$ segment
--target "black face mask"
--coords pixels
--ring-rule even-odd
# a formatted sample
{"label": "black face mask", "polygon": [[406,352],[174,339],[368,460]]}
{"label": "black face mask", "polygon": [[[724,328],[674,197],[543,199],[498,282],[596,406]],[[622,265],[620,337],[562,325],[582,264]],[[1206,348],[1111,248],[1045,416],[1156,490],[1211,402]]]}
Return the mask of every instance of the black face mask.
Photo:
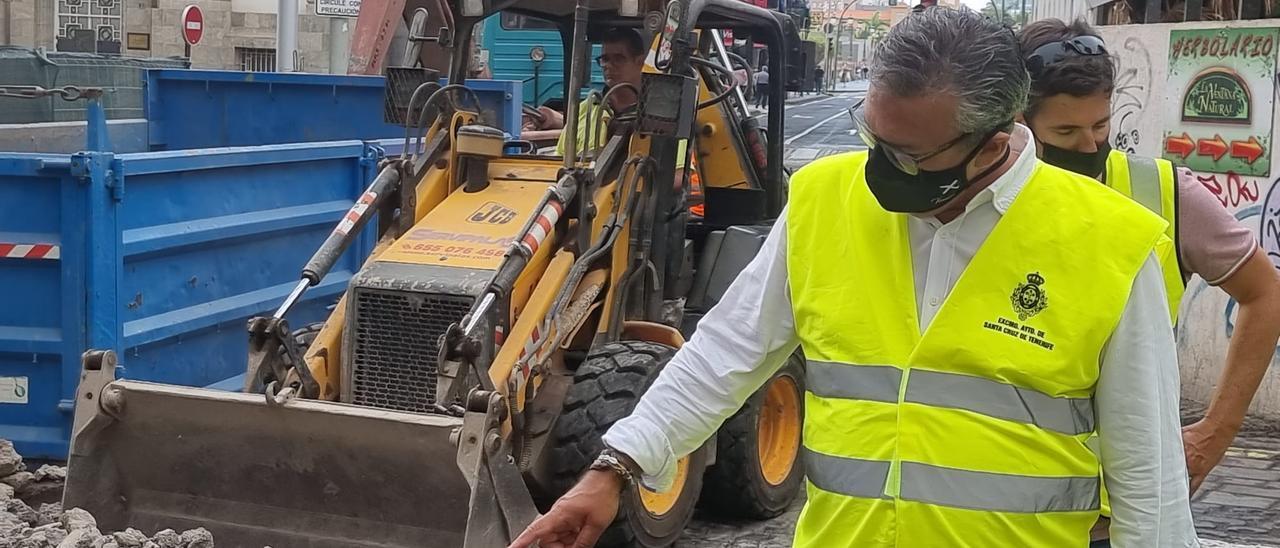
{"label": "black face mask", "polygon": [[1097,151],[1088,153],[1065,149],[1041,142],[1041,160],[1051,165],[1093,178],[1098,178],[1104,171],[1111,147],[1109,143],[1105,141],[1097,144]]}
{"label": "black face mask", "polygon": [[973,179],[969,179],[966,174],[968,163],[979,153],[986,143],[997,132],[993,131],[956,166],[940,171],[920,171],[913,176],[896,168],[879,145],[871,150],[865,169],[865,177],[869,188],[881,206],[887,211],[903,213],[921,213],[941,208],[956,198],[974,180],[981,179],[1000,167],[1008,156],[1010,149],[1006,148],[1004,158]]}

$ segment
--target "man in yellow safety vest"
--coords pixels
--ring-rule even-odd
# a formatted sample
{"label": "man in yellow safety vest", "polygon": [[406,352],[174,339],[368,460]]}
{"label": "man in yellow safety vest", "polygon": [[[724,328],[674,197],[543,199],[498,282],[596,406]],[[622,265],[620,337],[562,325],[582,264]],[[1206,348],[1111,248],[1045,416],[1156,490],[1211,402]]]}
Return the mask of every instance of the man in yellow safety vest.
{"label": "man in yellow safety vest", "polygon": [[[1176,169],[1168,160],[1146,158],[1112,149],[1108,141],[1111,131],[1111,103],[1115,82],[1115,64],[1099,34],[1083,20],[1068,24],[1053,18],[1030,23],[1018,35],[1032,81],[1030,99],[1023,119],[1034,134],[1043,161],[1099,180],[1162,216],[1169,224],[1166,234],[1177,246],[1165,258],[1163,268],[1172,317],[1175,321],[1187,280],[1193,274],[1226,291],[1240,306],[1226,361],[1205,417],[1182,430],[1186,457],[1193,492],[1225,454],[1243,421],[1251,401],[1271,361],[1280,331],[1280,275],[1257,243],[1253,233],[1234,218],[1189,171]],[[1095,536],[1105,537],[1105,527],[1100,527]]]}
{"label": "man in yellow safety vest", "polygon": [[[759,254],[662,372],[631,414],[604,435],[605,452],[575,486],[516,540],[514,546],[592,546],[613,520],[629,476],[661,491],[677,476],[678,458],[694,450],[801,346],[805,352],[807,389],[802,449],[809,491],[794,539],[801,547],[1083,547],[1099,514],[1100,465],[1113,501],[1117,547],[1195,547],[1178,425],[1178,375],[1160,267],[1166,221],[1090,179],[1040,162],[1029,130],[1013,120],[1026,104],[1029,78],[1012,31],[972,11],[935,7],[902,20],[887,33],[874,57],[868,96],[852,113],[869,151],[823,158],[798,171],[790,181],[790,201]],[[1101,443],[1096,453],[1085,441],[1096,433]]]}

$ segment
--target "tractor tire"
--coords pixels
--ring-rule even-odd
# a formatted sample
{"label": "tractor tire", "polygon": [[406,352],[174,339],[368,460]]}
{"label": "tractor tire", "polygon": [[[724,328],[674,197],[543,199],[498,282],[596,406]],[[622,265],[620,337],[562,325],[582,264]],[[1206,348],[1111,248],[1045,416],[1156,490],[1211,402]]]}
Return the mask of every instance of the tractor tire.
{"label": "tractor tire", "polygon": [[[294,330],[292,332],[292,336],[298,348],[300,355],[304,356],[324,325],[324,322],[316,322]],[[282,345],[279,350],[279,352],[286,362],[290,361]]]}
{"label": "tractor tire", "polygon": [[798,496],[804,473],[800,452],[805,385],[804,359],[798,350],[769,381],[747,400],[743,408],[723,424],[717,436],[716,462],[706,472],[701,499],[705,508],[713,515],[731,519],[763,520],[775,517],[785,512]]}
{"label": "tractor tire", "polygon": [[324,326],[324,322],[315,322],[293,331],[292,334],[300,354],[305,355],[311,345]]}
{"label": "tractor tire", "polygon": [[[631,413],[639,400],[674,353],[674,349],[657,343],[630,341],[607,344],[595,349],[576,371],[573,385],[566,396],[563,413],[554,427],[552,464],[554,475],[552,490],[558,496],[571,488],[603,449],[602,436],[615,422]],[[596,544],[600,547],[664,547],[673,544],[690,520],[694,512],[706,463],[706,449],[702,448],[680,461],[680,474],[672,490],[660,495],[637,485],[630,486],[623,493],[617,517]]]}

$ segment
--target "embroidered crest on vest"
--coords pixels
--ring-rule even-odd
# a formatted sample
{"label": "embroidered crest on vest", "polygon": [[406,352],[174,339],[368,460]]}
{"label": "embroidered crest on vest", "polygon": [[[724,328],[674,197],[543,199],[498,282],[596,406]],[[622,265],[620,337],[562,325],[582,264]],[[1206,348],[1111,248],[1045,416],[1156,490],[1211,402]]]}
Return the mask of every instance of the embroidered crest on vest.
{"label": "embroidered crest on vest", "polygon": [[1037,273],[1027,274],[1027,282],[1019,284],[1014,290],[1011,296],[1011,300],[1014,310],[1018,315],[1019,319],[1024,321],[1044,310],[1048,305],[1047,295],[1041,285],[1045,282],[1044,278]]}

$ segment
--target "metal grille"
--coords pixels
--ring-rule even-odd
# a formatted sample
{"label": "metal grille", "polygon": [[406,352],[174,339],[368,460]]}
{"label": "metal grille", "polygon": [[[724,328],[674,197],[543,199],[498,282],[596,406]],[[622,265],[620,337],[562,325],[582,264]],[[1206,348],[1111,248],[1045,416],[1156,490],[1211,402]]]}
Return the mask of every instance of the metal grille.
{"label": "metal grille", "polygon": [[[70,42],[59,42],[69,47],[59,47],[59,51],[83,51],[107,53],[119,53],[119,45],[123,35],[123,2],[119,0],[57,0],[55,8],[57,20],[57,35],[58,39],[85,40],[82,44],[74,45]],[[103,51],[103,43],[110,44],[109,51]]]}
{"label": "metal grille", "polygon": [[237,62],[240,66],[240,70],[251,72],[274,72],[276,65],[276,50],[271,48],[245,48],[237,47],[235,49]]}
{"label": "metal grille", "polygon": [[421,85],[429,81],[434,82],[438,80],[438,71],[426,68],[406,67],[386,67],[386,73],[384,99],[384,120],[388,123],[415,126],[421,114],[423,105],[428,97],[424,96],[419,96],[411,119],[407,110],[414,91]]}
{"label": "metal grille", "polygon": [[450,324],[461,320],[470,309],[473,299],[468,297],[359,289],[356,296],[355,342],[352,381],[352,400],[355,404],[387,409],[415,412],[428,412],[435,403],[436,376],[439,338]]}

